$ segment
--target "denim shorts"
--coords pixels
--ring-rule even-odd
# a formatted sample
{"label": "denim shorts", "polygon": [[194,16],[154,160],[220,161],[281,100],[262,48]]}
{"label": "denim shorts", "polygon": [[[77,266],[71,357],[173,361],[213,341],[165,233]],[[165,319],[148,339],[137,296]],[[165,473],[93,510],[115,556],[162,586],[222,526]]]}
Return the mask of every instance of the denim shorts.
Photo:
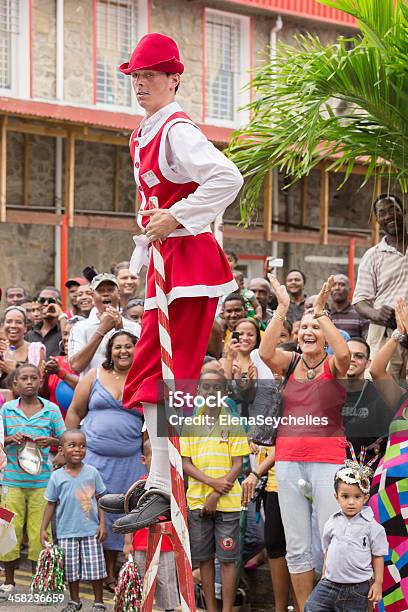
{"label": "denim shorts", "polygon": [[200,516],[200,510],[191,510],[188,514],[188,518],[190,538],[191,552],[193,564],[212,559],[216,555],[220,562],[237,562],[240,558],[239,526],[240,524],[240,512],[230,512],[216,511],[213,516]]}
{"label": "denim shorts", "polygon": [[351,584],[343,584],[332,582],[324,577],[316,586],[305,605],[304,612],[366,612],[368,604],[369,581]]}

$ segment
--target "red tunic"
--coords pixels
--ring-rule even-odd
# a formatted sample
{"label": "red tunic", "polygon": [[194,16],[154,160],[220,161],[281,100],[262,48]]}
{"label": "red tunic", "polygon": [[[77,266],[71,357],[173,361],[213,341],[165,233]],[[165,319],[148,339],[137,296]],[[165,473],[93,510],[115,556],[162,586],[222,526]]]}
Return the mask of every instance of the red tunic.
{"label": "red tunic", "polygon": [[[169,304],[179,297],[219,297],[237,289],[229,265],[222,250],[208,227],[201,233],[195,236],[180,225],[163,243],[163,253],[166,281],[166,292]],[[174,172],[167,164],[165,150],[168,130],[176,123],[185,123],[194,124],[184,112],[180,111],[174,113],[160,122],[145,137],[140,128],[132,133],[130,141],[130,149],[134,165],[134,173],[139,192],[142,210],[149,207],[149,199],[152,195],[158,197],[159,208],[168,209],[174,204],[186,198],[200,186],[196,183],[188,180]],[[150,259],[146,284],[145,310],[156,308],[155,290],[152,259]],[[139,216],[138,223],[144,228],[149,222],[149,218]]]}

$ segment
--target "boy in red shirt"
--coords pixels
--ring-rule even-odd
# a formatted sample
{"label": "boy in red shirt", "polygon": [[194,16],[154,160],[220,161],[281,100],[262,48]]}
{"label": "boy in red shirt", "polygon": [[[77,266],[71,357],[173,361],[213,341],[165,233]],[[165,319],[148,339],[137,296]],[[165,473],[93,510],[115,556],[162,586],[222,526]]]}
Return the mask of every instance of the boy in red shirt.
{"label": "boy in red shirt", "polygon": [[[179,606],[178,588],[177,583],[175,565],[175,560],[172,543],[169,537],[164,535],[162,539],[160,559],[157,576],[155,595],[155,608],[168,612],[172,611]],[[125,535],[123,552],[126,558],[132,554],[137,565],[142,579],[144,578],[146,564],[146,560],[148,537],[148,529],[147,527],[132,534],[130,533]],[[152,455],[150,440],[146,439],[143,443],[143,453],[141,456],[142,463],[146,465],[147,470],[149,473]]]}

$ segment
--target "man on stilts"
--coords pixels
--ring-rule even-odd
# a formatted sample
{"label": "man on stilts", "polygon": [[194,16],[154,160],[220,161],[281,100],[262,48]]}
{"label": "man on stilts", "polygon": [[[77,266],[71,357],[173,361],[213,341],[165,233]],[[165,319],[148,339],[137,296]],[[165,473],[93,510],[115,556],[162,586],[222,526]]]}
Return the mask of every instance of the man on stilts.
{"label": "man on stilts", "polygon": [[[129,61],[118,68],[131,79],[137,99],[146,116],[130,137],[130,148],[141,204],[137,222],[146,233],[136,239],[136,248],[132,260],[134,272],[145,262],[148,266],[145,307],[141,336],[136,347],[134,361],[125,385],[123,403],[129,407],[137,406],[143,411],[152,449],[152,461],[149,478],[128,497],[126,508],[124,495],[106,495],[99,501],[106,512],[129,513],[115,522],[114,529],[123,533],[136,531],[153,523],[170,518],[170,494],[171,488],[167,437],[157,436],[157,413],[162,370],[157,307],[152,258],[148,259],[148,244],[158,240],[162,242],[175,380],[198,380],[215,316],[218,298],[236,289],[229,264],[211,232],[210,224],[233,202],[242,185],[242,178],[235,165],[214,147],[174,100],[184,69],[176,42],[166,35],[151,33],[141,38]],[[149,197],[158,197],[158,209],[149,210]]]}

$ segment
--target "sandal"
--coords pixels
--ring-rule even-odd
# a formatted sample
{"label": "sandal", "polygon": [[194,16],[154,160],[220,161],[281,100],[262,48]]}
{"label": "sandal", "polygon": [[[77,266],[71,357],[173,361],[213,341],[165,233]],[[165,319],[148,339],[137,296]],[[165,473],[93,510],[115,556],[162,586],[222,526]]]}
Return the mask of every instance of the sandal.
{"label": "sandal", "polygon": [[[109,592],[114,594],[115,592],[116,584],[114,580],[106,582],[103,583],[103,589],[108,591]],[[94,604],[97,605],[104,605],[102,604]]]}

